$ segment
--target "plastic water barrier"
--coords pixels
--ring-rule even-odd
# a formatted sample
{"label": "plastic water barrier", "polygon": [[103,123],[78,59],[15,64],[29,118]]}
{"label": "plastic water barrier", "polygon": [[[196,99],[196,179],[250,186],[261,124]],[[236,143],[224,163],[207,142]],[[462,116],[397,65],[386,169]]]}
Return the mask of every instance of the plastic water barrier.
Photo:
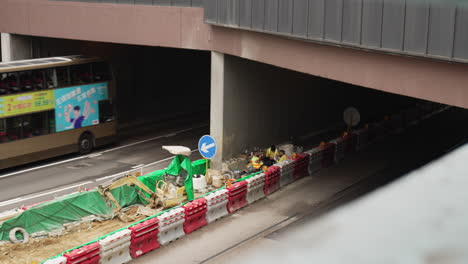
{"label": "plastic water barrier", "polygon": [[159,220],[156,218],[152,218],[128,228],[131,232],[131,238],[130,253],[133,258],[137,258],[160,247],[158,239],[159,225]]}
{"label": "plastic water barrier", "polygon": [[185,221],[183,225],[183,229],[185,234],[189,234],[198,229],[208,224],[206,217],[207,207],[207,200],[204,198],[198,198],[184,205],[183,207],[185,211]]}
{"label": "plastic water barrier", "polygon": [[207,209],[206,218],[208,223],[211,223],[229,214],[227,210],[228,196],[228,190],[224,189],[223,189],[216,191],[209,194],[204,197],[207,201]]}
{"label": "plastic water barrier", "polygon": [[100,258],[101,248],[100,244],[98,242],[83,246],[77,249],[71,251],[64,255],[64,256],[67,260],[66,264],[99,264],[100,262]]}
{"label": "plastic water barrier", "polygon": [[157,217],[159,221],[159,227],[158,240],[161,245],[165,245],[171,242],[184,236],[185,234],[183,229],[183,225],[185,221],[185,212],[184,208],[176,208],[162,214]]}
{"label": "plastic water barrier", "polygon": [[280,187],[286,186],[294,181],[295,164],[294,160],[289,159],[278,163],[274,165],[281,168],[280,169]]}
{"label": "plastic water barrier", "polygon": [[356,134],[353,132],[348,134],[343,137],[345,140],[345,153],[351,153],[356,151],[357,149],[357,134]]}
{"label": "plastic water barrier", "polygon": [[293,176],[294,180],[297,180],[301,178],[305,177],[309,175],[308,171],[310,156],[308,153],[301,153],[296,156],[294,163],[294,171]]}
{"label": "plastic water barrier", "polygon": [[101,259],[100,263],[105,264],[118,264],[127,263],[132,260],[131,255],[130,257],[131,231],[128,229],[124,229],[106,237],[98,241],[101,246]]}
{"label": "plastic water barrier", "polygon": [[310,150],[305,152],[305,153],[309,154],[308,174],[311,175],[317,172],[321,169],[322,165],[322,149],[319,147],[317,147]]}
{"label": "plastic water barrier", "polygon": [[322,151],[322,163],[321,161],[322,168],[326,168],[331,166],[334,164],[335,158],[335,145],[331,143],[325,143],[324,145],[320,147]]}
{"label": "plastic water barrier", "polygon": [[280,188],[280,176],[281,178],[280,172],[280,168],[276,166],[273,166],[269,167],[265,174],[265,178],[264,193],[266,196],[271,194],[276,191]]}
{"label": "plastic water barrier", "polygon": [[247,194],[246,198],[248,203],[250,204],[264,197],[265,197],[264,191],[265,181],[265,176],[264,172],[254,176],[250,178],[246,179],[247,185]]}
{"label": "plastic water barrier", "polygon": [[241,182],[236,182],[231,185],[231,187],[227,188],[228,192],[228,198],[227,209],[229,213],[232,213],[246,206],[247,204],[246,196],[247,194],[247,182],[245,181],[239,181]]}
{"label": "plastic water barrier", "polygon": [[357,139],[356,146],[356,150],[359,151],[366,147],[369,143],[369,131],[367,127],[363,128],[362,128],[356,131],[355,132]]}
{"label": "plastic water barrier", "polygon": [[67,258],[63,256],[59,256],[59,257],[48,260],[42,263],[45,264],[66,264],[67,262]]}
{"label": "plastic water barrier", "polygon": [[371,125],[369,128],[369,140],[372,142],[379,139],[383,137],[387,134],[387,130],[385,126],[385,123],[388,121],[382,121]]}
{"label": "plastic water barrier", "polygon": [[334,159],[334,163],[337,163],[343,159],[345,155],[345,141],[344,139],[340,137],[329,142],[335,145],[335,152]]}

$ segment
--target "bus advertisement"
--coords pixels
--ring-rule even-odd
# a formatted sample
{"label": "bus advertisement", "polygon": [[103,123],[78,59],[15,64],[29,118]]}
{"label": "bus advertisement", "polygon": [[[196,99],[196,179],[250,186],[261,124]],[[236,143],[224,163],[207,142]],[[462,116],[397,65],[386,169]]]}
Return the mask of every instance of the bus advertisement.
{"label": "bus advertisement", "polygon": [[101,83],[97,84],[93,84],[89,85],[72,87],[55,90],[55,111],[56,131],[58,132],[66,130],[79,128],[99,124],[99,101],[106,100],[108,99],[108,94],[107,83]]}

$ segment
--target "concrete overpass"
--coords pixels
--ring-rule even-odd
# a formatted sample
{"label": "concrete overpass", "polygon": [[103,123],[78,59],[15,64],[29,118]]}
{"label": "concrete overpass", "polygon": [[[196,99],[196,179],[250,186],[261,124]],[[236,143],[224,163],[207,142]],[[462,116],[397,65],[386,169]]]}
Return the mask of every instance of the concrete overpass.
{"label": "concrete overpass", "polygon": [[[270,102],[295,100],[297,108],[310,107],[310,102],[298,98],[319,98],[312,111],[327,112],[328,102],[335,102],[335,106],[345,106],[345,101],[353,92],[338,95],[331,87],[320,93],[314,89],[304,90],[317,84],[301,80],[300,74],[288,73],[289,77],[275,79],[275,70],[268,66],[260,66],[248,60],[267,64],[298,72],[392,93],[468,108],[468,93],[464,87],[467,82],[468,36],[463,26],[468,18],[468,8],[466,4],[449,1],[396,1],[290,0],[256,1],[248,0],[188,1],[109,0],[63,1],[35,0],[5,0],[0,3],[0,32],[11,33],[2,37],[3,58],[17,59],[28,55],[28,49],[13,50],[13,46],[28,46],[28,39],[17,35],[34,36],[212,51],[211,90],[211,133],[222,143],[221,156],[226,158],[254,142],[259,145],[286,139],[291,130],[300,131],[310,129],[300,121],[311,116],[305,112],[296,114],[292,109],[280,111],[273,109],[267,119],[261,115]],[[253,135],[252,131],[276,131],[269,136]],[[318,113],[313,121],[323,124],[334,120],[320,118]],[[271,92],[252,93],[260,89]],[[284,89],[287,85],[297,89]],[[279,124],[286,129],[277,129]],[[295,94],[300,86],[302,91]]]}

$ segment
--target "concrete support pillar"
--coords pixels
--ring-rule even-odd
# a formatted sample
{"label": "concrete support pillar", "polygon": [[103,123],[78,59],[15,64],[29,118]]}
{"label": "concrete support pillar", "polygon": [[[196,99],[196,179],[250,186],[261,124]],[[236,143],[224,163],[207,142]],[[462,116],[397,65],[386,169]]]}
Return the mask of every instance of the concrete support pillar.
{"label": "concrete support pillar", "polygon": [[342,116],[343,106],[335,107],[337,102],[344,102],[339,96],[335,101],[332,94],[337,89],[322,90],[320,86],[327,86],[328,81],[306,75],[216,52],[212,52],[211,65],[211,133],[218,143],[218,151],[213,164],[215,168],[219,168],[221,161],[231,158],[246,149],[254,147],[266,147],[272,144],[287,142],[291,136],[299,136],[331,126],[339,122]]}
{"label": "concrete support pillar", "polygon": [[213,167],[217,169],[221,169],[221,163],[223,156],[224,145],[223,142],[224,113],[224,61],[225,55],[221,53],[215,52],[211,52],[211,92],[210,115],[210,130],[211,136],[213,136],[217,143],[217,153],[213,160]]}
{"label": "concrete support pillar", "polygon": [[16,35],[8,33],[1,33],[0,37],[1,39],[1,56],[3,62],[28,59],[32,58],[32,41],[30,37],[26,36]]}
{"label": "concrete support pillar", "polygon": [[375,91],[304,74],[228,55],[212,52],[211,75],[211,135],[218,141],[218,151],[213,164],[215,168],[220,165],[220,161],[228,159],[239,154],[244,150],[254,147],[267,147],[273,144],[285,143],[292,137],[297,137],[313,134],[325,129],[342,125],[344,131],[346,127],[343,120],[343,112],[347,107],[352,106],[360,110],[362,121],[389,113],[408,103],[411,99]]}

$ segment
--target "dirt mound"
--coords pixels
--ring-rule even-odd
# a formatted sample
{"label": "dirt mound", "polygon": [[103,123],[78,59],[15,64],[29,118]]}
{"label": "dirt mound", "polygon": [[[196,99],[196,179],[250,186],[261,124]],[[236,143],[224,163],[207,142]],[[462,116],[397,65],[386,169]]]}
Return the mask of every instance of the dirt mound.
{"label": "dirt mound", "polygon": [[[67,233],[59,237],[37,238],[32,238],[28,244],[12,244],[10,243],[0,246],[0,263],[5,264],[12,264],[25,263],[30,264],[35,263],[39,263],[44,260],[59,254],[64,251],[91,241],[109,233],[129,225],[130,223],[124,223],[117,219],[110,220],[100,223],[99,222],[83,223],[78,226],[73,228],[73,231],[67,231]],[[145,217],[141,215],[136,221],[143,219]]]}

